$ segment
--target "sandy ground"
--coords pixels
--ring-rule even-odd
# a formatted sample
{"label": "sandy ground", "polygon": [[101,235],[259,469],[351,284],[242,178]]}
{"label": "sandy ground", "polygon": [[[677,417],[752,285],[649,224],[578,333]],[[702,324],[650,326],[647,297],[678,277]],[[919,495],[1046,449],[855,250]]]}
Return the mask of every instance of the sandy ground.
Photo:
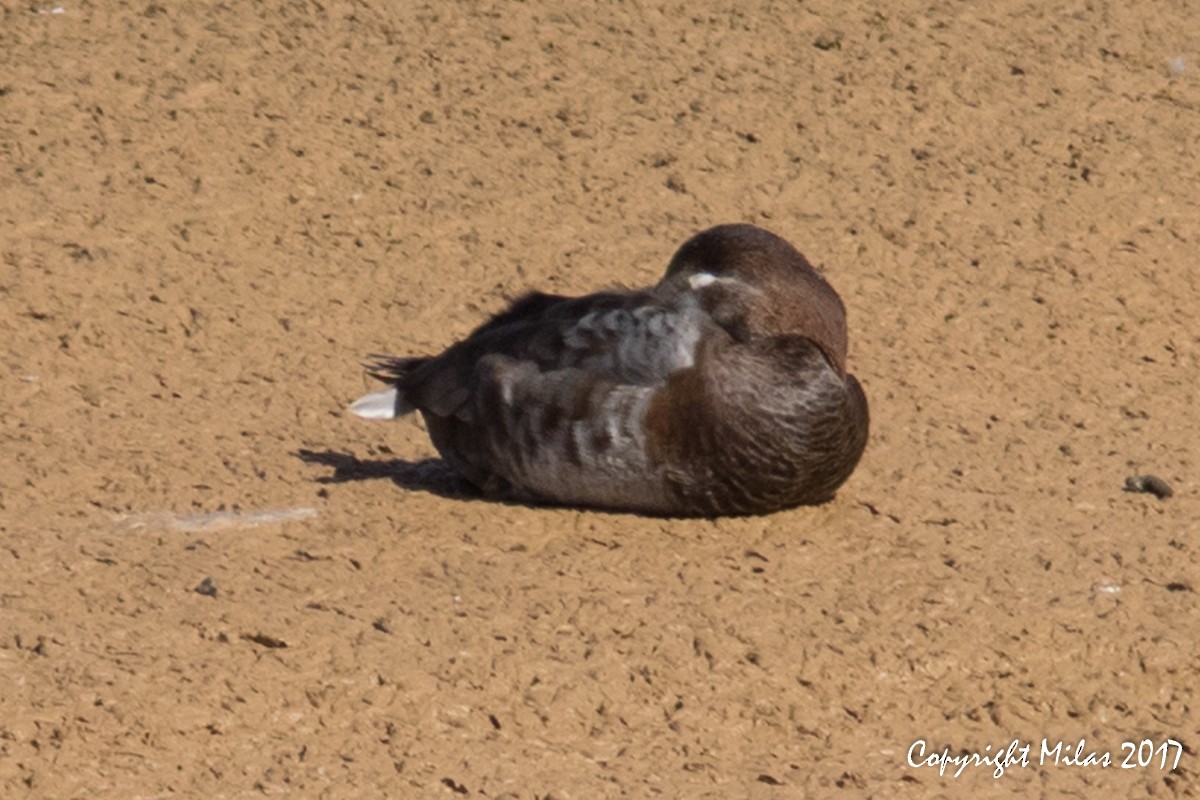
{"label": "sandy ground", "polygon": [[[1200,351],[1200,37],[1189,2],[891,3],[883,13],[862,2],[610,4],[562,13],[549,3],[183,2],[3,2],[0,8],[0,789],[2,797],[332,797],[641,798],[1200,796],[1200,571],[1197,392]],[[463,496],[415,421],[376,426],[347,417],[343,406],[369,386],[356,365],[364,353],[436,351],[529,286],[571,293],[654,281],[677,245],[701,227],[751,221],[788,237],[826,271],[851,310],[851,366],[871,396],[874,435],[863,463],[832,504],[762,518],[688,521],[494,504]],[[939,771],[907,764],[911,745],[990,756],[1015,739],[1032,745],[1028,766]],[[1184,745],[1179,766],[1121,768],[1124,742]],[[1112,766],[1039,762],[1042,740],[1074,756],[1078,740]],[[1126,475],[1155,473],[1175,488],[1171,499],[1121,491]]]}

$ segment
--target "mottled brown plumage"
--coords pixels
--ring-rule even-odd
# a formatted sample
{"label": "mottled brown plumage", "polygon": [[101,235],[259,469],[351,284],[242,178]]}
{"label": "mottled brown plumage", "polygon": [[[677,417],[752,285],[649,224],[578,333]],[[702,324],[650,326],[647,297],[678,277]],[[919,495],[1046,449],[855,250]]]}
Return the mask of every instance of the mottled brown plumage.
{"label": "mottled brown plumage", "polygon": [[846,372],[847,339],[844,307],[836,292],[789,243],[769,232],[749,225],[727,225],[701,232],[679,248],[660,283],[650,289],[568,298],[536,293],[526,296],[438,356],[425,358],[375,357],[367,369],[392,387],[360,399],[351,410],[364,417],[385,419],[421,410],[435,445],[444,458],[473,483],[503,496],[668,515],[757,514],[829,500],[857,465],[868,439],[868,403],[856,378]]}

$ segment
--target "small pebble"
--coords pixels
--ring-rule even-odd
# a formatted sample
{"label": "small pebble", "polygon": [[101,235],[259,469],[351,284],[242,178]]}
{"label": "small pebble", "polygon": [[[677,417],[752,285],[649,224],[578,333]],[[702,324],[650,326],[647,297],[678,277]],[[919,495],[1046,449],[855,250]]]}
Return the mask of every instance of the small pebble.
{"label": "small pebble", "polygon": [[817,48],[824,51],[828,51],[841,48],[843,36],[841,32],[836,30],[828,30],[820,33],[812,43]]}
{"label": "small pebble", "polygon": [[1168,61],[1168,74],[1171,76],[1179,76],[1185,73],[1186,69],[1187,69],[1185,59],[1181,57],[1174,57]]}
{"label": "small pebble", "polygon": [[1127,476],[1124,486],[1124,491],[1131,492],[1151,493],[1161,501],[1173,495],[1173,490],[1162,478],[1152,475]]}
{"label": "small pebble", "polygon": [[210,577],[206,577],[195,587],[194,591],[202,595],[210,597],[216,597],[218,590],[215,581]]}

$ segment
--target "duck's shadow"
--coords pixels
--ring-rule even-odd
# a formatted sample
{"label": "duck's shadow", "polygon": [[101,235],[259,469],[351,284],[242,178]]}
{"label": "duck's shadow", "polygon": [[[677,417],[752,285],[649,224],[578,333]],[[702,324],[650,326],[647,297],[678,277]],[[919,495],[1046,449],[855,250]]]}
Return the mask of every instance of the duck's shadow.
{"label": "duck's shadow", "polygon": [[[401,459],[379,459],[365,460],[344,452],[299,450],[293,454],[306,463],[334,468],[333,474],[314,478],[316,483],[329,485],[356,481],[388,479],[403,489],[430,493],[441,497],[459,500],[476,501],[535,509],[587,510],[593,513],[607,515],[623,515],[631,512],[601,508],[591,508],[517,496],[504,491],[488,492],[471,483],[454,471],[448,463],[439,458],[429,458],[414,462]],[[686,515],[643,513],[642,516],[668,519],[693,517]]]}
{"label": "duck's shadow", "polygon": [[443,459],[431,458],[415,462],[398,459],[379,459],[365,460],[344,452],[299,450],[294,454],[306,463],[322,465],[333,469],[333,474],[315,478],[316,482],[322,484],[336,484],[354,481],[389,479],[402,488],[415,491],[423,491],[443,497],[457,499],[486,499],[479,489],[459,475]]}

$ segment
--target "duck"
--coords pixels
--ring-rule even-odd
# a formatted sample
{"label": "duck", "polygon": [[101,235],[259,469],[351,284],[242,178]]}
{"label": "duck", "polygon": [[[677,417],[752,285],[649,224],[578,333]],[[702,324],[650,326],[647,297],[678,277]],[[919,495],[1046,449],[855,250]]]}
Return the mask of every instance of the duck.
{"label": "duck", "polygon": [[678,247],[659,283],[643,289],[602,291],[578,298],[530,291],[438,355],[401,357],[373,354],[364,365],[368,374],[387,386],[353,402],[349,412],[367,420],[397,419],[419,411],[432,442],[446,464],[486,495],[515,502],[583,507],[660,516],[707,517],[763,514],[830,501],[858,465],[868,441],[869,411],[862,385],[846,368],[848,345],[845,307],[838,293],[796,248],[776,234],[750,224],[726,224],[700,231]]}

